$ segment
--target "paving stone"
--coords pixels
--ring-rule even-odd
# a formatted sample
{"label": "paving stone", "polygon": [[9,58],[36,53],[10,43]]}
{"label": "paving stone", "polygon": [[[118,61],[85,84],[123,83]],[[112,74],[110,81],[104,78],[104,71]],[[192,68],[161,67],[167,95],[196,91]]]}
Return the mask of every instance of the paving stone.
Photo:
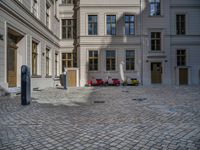
{"label": "paving stone", "polygon": [[[25,106],[20,106],[20,97],[0,97],[0,150],[15,149],[24,149],[28,150],[35,149],[47,150],[54,149],[67,149],[78,150],[83,149],[90,150],[123,149],[121,150],[142,149],[167,149],[178,149],[182,150],[187,149],[191,150],[200,149],[200,101],[199,97],[200,93],[200,86],[179,87],[171,86],[149,86],[147,87],[108,87],[70,88],[67,91],[58,89],[51,88],[40,91],[34,91],[32,94],[33,99],[31,105]],[[105,103],[101,103],[94,104],[94,101],[105,101]],[[144,101],[134,101],[131,99],[145,99]]]}

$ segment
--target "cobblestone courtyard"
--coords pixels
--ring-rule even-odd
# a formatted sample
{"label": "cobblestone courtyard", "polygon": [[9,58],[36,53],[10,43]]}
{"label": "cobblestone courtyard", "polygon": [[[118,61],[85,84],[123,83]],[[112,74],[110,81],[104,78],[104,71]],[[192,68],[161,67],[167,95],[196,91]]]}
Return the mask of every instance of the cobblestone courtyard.
{"label": "cobblestone courtyard", "polygon": [[41,91],[34,92],[32,95],[33,99],[30,106],[20,106],[20,97],[11,97],[13,98],[0,97],[0,149],[10,150],[8,149],[18,150],[22,149],[29,150],[35,149],[42,150],[66,150],[70,149],[79,150],[83,149],[88,150],[104,150],[109,149],[113,150],[118,149],[123,150],[146,149],[157,150],[161,149],[196,150],[200,150],[200,87],[186,87],[151,86],[147,87],[126,87],[76,88],[65,91],[61,89],[48,89]]}

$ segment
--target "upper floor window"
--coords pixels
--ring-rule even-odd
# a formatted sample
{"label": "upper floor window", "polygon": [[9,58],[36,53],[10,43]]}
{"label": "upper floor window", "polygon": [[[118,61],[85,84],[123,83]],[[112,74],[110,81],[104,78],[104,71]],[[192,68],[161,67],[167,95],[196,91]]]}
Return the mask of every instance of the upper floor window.
{"label": "upper floor window", "polygon": [[96,50],[94,51],[89,51],[89,71],[97,71],[98,69],[98,51]]}
{"label": "upper floor window", "polygon": [[161,32],[152,32],[151,35],[151,50],[154,51],[161,51]]}
{"label": "upper floor window", "polygon": [[107,35],[116,35],[116,15],[107,15],[107,19],[106,17],[107,23]]}
{"label": "upper floor window", "polygon": [[126,50],[126,70],[134,70],[135,68],[135,51],[133,50]]}
{"label": "upper floor window", "polygon": [[97,35],[98,26],[97,28],[98,25],[97,24],[97,15],[88,15],[88,35]]}
{"label": "upper floor window", "polygon": [[134,35],[135,33],[135,16],[133,15],[125,15],[125,34],[128,35]]}
{"label": "upper floor window", "polygon": [[186,66],[186,50],[177,50],[177,66]]}
{"label": "upper floor window", "polygon": [[73,4],[73,0],[62,0],[62,2],[61,0],[62,4]]}
{"label": "upper floor window", "polygon": [[186,33],[186,29],[185,24],[186,26],[185,19],[186,21],[185,16],[185,14],[179,14],[177,15],[176,16],[176,31],[177,35],[184,35]]}
{"label": "upper floor window", "polygon": [[116,68],[116,54],[115,50],[107,50],[106,53],[106,70],[109,71],[114,71]]}
{"label": "upper floor window", "polygon": [[57,17],[57,13],[58,9],[57,10],[58,4],[58,0],[55,0],[54,3],[54,13],[55,17]]}
{"label": "upper floor window", "polygon": [[73,38],[73,24],[74,24],[72,19],[62,19],[62,39],[69,39]]}
{"label": "upper floor window", "polygon": [[50,6],[47,2],[46,7],[46,25],[49,29],[50,27]]}
{"label": "upper floor window", "polygon": [[33,41],[32,42],[32,75],[37,75],[37,71],[38,61],[38,43],[37,43]]}
{"label": "upper floor window", "polygon": [[150,16],[157,16],[161,15],[161,7],[160,0],[150,0]]}
{"label": "upper floor window", "polygon": [[32,12],[34,15],[34,16],[38,17],[38,0],[32,0]]}

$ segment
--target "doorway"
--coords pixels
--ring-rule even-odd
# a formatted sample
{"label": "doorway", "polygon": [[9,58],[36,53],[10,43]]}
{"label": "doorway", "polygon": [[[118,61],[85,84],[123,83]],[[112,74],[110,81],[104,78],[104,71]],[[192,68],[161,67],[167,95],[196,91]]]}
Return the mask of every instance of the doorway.
{"label": "doorway", "polygon": [[154,84],[158,84],[162,83],[162,63],[160,62],[152,62],[151,65],[151,83]]}
{"label": "doorway", "polygon": [[17,87],[17,53],[18,45],[17,47],[18,42],[22,39],[22,35],[15,31],[9,28],[8,27],[8,32],[7,36],[8,34],[7,43],[7,79],[8,87]]}
{"label": "doorway", "polygon": [[16,87],[17,85],[17,46],[13,44],[14,45],[8,44],[7,51],[7,80],[9,87]]}
{"label": "doorway", "polygon": [[179,85],[188,85],[188,68],[179,68]]}

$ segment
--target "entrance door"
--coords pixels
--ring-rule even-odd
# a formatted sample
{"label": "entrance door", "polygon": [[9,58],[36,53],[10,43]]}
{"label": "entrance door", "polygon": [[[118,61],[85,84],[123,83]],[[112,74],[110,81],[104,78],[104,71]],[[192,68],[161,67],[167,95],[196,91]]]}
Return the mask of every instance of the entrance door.
{"label": "entrance door", "polygon": [[68,79],[67,83],[68,85],[67,86],[71,87],[75,87],[76,85],[76,70],[68,70],[67,73]]}
{"label": "entrance door", "polygon": [[188,85],[188,68],[180,68],[179,71],[179,84],[182,85]]}
{"label": "entrance door", "polygon": [[160,84],[158,83],[162,83],[162,64],[159,62],[152,62],[151,65],[151,81],[154,85],[154,83]]}
{"label": "entrance door", "polygon": [[11,87],[16,87],[17,85],[17,46],[13,44],[14,45],[8,45],[7,54],[7,78],[8,86]]}

